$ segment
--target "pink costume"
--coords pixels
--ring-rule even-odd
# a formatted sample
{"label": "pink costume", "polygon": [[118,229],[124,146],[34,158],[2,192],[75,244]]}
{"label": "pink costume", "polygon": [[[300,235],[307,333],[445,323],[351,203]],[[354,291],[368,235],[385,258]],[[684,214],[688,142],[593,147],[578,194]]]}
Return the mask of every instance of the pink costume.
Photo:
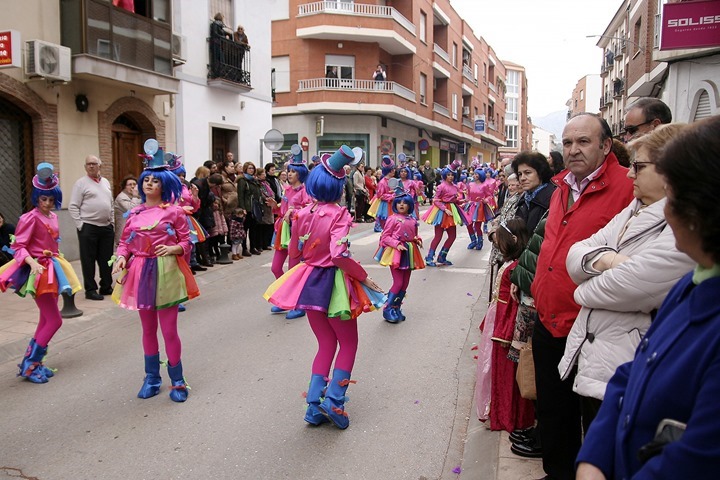
{"label": "pink costume", "polygon": [[[426,268],[419,249],[419,245],[422,241],[418,234],[418,221],[411,216],[395,213],[386,221],[386,227],[380,236],[379,247],[374,257],[381,265],[390,267],[393,278],[393,284],[389,292],[397,294],[401,291],[406,291],[412,270]],[[405,251],[397,250],[400,245],[407,247]]]}
{"label": "pink costume", "polygon": [[368,215],[375,217],[379,221],[380,226],[384,228],[385,222],[388,217],[391,213],[390,207],[389,207],[394,199],[394,194],[390,189],[388,183],[388,177],[384,176],[378,183],[375,196],[368,210]]}
{"label": "pink costume", "polygon": [[[200,199],[193,196],[189,188],[183,182],[181,197],[178,202],[178,206],[182,207],[187,219],[191,243],[197,243],[206,241],[207,236],[206,232],[196,219],[192,216],[200,207]],[[185,254],[185,261],[190,265],[190,259],[191,251]]]}
{"label": "pink costume", "polygon": [[[42,347],[46,347],[62,324],[62,319],[57,306],[57,298],[60,293],[73,294],[81,290],[81,285],[71,265],[59,253],[58,245],[60,241],[58,218],[56,214],[51,211],[47,217],[36,208],[20,217],[16,228],[15,239],[11,246],[14,251],[14,262],[10,262],[0,267],[0,290],[4,291],[11,285],[22,298],[28,293],[33,296],[40,312],[39,322],[33,339]],[[38,276],[30,274],[30,267],[25,261],[28,256],[37,260],[44,268],[43,272]]]}
{"label": "pink costume", "polygon": [[463,206],[468,220],[467,228],[470,235],[475,235],[482,236],[482,223],[490,221],[494,218],[496,206],[494,195],[495,189],[495,183],[493,179],[488,179],[484,182],[469,182],[468,189],[467,203]]}
{"label": "pink costume", "polygon": [[[283,265],[288,256],[288,247],[291,234],[292,217],[296,216],[296,212],[313,202],[311,197],[307,193],[303,184],[298,185],[300,186],[294,187],[287,185],[283,186],[283,193],[280,204],[275,213],[279,215],[274,225],[275,233],[273,245],[275,249],[271,269],[276,278],[280,278],[283,274]],[[292,268],[299,262],[298,258],[291,258],[288,263],[288,268]],[[290,211],[290,216],[289,221],[285,221],[285,216]]]}

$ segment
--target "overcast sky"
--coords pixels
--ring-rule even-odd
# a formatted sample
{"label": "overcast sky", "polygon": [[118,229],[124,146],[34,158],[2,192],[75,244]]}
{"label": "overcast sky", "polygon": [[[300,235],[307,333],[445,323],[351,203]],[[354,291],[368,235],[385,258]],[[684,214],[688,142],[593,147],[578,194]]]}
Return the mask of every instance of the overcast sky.
{"label": "overcast sky", "polygon": [[596,46],[599,38],[586,38],[587,35],[601,35],[622,3],[621,0],[450,0],[453,7],[471,26],[476,36],[482,36],[501,59],[511,61],[525,67],[528,80],[528,112],[532,118],[542,117],[552,112],[566,109],[565,103],[569,99],[578,80],[588,74],[598,74],[602,60],[601,49]]}

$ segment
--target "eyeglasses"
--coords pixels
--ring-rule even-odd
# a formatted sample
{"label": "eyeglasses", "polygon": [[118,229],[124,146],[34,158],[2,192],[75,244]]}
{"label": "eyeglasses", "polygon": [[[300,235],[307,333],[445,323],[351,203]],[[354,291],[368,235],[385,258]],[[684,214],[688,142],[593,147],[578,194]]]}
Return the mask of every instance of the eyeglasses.
{"label": "eyeglasses", "polygon": [[641,126],[646,125],[652,123],[653,120],[650,120],[633,126],[633,125],[628,126],[626,125],[624,129],[625,134],[630,135],[635,135]]}
{"label": "eyeglasses", "polygon": [[654,162],[631,162],[630,167],[633,171],[636,176],[640,170],[644,169],[647,165],[653,164],[652,163]]}

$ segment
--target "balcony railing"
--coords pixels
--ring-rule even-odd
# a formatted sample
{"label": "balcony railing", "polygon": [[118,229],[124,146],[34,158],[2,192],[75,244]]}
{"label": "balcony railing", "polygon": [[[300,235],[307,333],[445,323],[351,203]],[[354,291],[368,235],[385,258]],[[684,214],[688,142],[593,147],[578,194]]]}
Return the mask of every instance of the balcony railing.
{"label": "balcony railing", "polygon": [[343,1],[326,0],[324,1],[314,2],[298,6],[298,16],[304,16],[320,14],[339,14],[346,15],[363,16],[379,18],[391,18],[412,34],[415,35],[415,25],[405,17],[392,7],[380,5],[365,4]]}
{"label": "balcony railing", "polygon": [[620,79],[616,79],[613,84],[613,94],[615,98],[621,97],[624,92],[624,80]]}
{"label": "balcony railing", "polygon": [[473,73],[471,69],[468,65],[463,65],[463,76],[469,80],[477,86],[477,80],[474,78]]}
{"label": "balcony railing", "polygon": [[497,93],[495,85],[491,82],[488,85],[490,90],[495,93]]}
{"label": "balcony railing", "polygon": [[417,101],[415,92],[396,82],[388,81],[361,80],[353,79],[315,78],[313,79],[305,79],[299,81],[298,92],[304,92],[324,90],[336,90],[346,92],[361,92],[388,93],[396,95],[413,102]]}
{"label": "balcony railing", "polygon": [[439,56],[449,64],[450,64],[450,59],[449,55],[442,47],[437,44],[433,44],[433,52]]}
{"label": "balcony railing", "polygon": [[216,38],[212,37],[208,39],[210,64],[209,66],[208,79],[220,79],[246,86],[251,86],[250,63],[251,63],[250,52],[246,46],[225,38]]}
{"label": "balcony railing", "polygon": [[469,127],[469,128],[473,129],[474,127],[473,121],[468,118],[464,117],[463,116],[462,121],[463,126]]}
{"label": "balcony railing", "polygon": [[497,127],[495,122],[493,121],[488,121],[487,124],[488,129],[490,129],[496,131],[497,131]]}
{"label": "balcony railing", "polygon": [[433,103],[433,112],[435,112],[448,118],[450,118],[450,114],[449,109],[437,103]]}

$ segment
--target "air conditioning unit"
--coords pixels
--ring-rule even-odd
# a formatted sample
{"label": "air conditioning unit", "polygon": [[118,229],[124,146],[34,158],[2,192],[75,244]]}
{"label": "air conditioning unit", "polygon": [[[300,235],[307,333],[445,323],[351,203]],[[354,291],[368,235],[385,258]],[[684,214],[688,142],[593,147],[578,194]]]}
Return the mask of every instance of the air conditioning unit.
{"label": "air conditioning unit", "polygon": [[187,40],[185,36],[179,34],[173,33],[172,36],[172,54],[173,62],[177,65],[185,64],[187,60]]}
{"label": "air conditioning unit", "polygon": [[463,116],[468,117],[470,116],[470,107],[468,106],[464,106],[462,110],[463,114]]}
{"label": "air conditioning unit", "polygon": [[41,77],[50,80],[67,81],[71,81],[71,49],[60,45],[38,40],[26,41],[26,51],[25,74],[29,77]]}

